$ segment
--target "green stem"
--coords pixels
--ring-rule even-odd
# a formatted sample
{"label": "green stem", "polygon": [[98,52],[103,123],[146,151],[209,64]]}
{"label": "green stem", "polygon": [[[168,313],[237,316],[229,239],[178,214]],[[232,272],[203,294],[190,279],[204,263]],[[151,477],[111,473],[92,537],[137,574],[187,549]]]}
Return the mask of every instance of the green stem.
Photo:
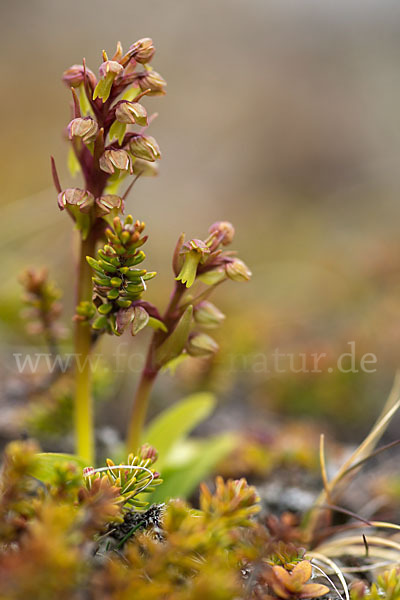
{"label": "green stem", "polygon": [[[157,346],[165,339],[165,335],[161,332],[155,332],[152,337],[149,348],[145,364],[135,394],[127,434],[127,448],[128,452],[135,452],[140,446],[143,429],[145,423],[149,402],[151,392],[156,378],[159,372],[159,368],[154,363],[154,357]],[[174,320],[174,313],[177,309],[180,301],[187,288],[177,281],[175,287],[163,319],[169,330]]]}
{"label": "green stem", "polygon": [[135,395],[130,419],[128,428],[127,439],[127,451],[135,453],[140,446],[142,433],[147,413],[151,391],[158,373],[158,369],[152,368],[154,344],[152,340],[149,350],[145,368],[143,369]]}
{"label": "green stem", "polygon": [[[91,327],[86,323],[76,320],[75,331],[76,376],[75,383],[75,422],[76,450],[77,454],[86,460],[90,466],[94,463],[94,437],[93,414],[93,404],[91,390],[91,370],[90,361],[91,339]],[[86,260],[86,256],[94,256],[95,248],[95,236],[91,231],[86,240],[81,240],[78,270],[77,305],[82,301],[91,301],[92,295],[92,275],[91,270]]]}

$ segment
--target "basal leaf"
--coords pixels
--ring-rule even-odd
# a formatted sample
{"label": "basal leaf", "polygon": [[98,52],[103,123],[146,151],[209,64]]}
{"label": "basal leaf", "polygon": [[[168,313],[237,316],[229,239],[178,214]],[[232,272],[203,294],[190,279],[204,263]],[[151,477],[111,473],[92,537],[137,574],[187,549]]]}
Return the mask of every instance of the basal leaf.
{"label": "basal leaf", "polygon": [[159,457],[158,467],[167,460],[168,454],[176,443],[182,439],[198,424],[211,414],[215,405],[215,399],[212,394],[206,393],[199,393],[190,396],[182,400],[166,410],[153,420],[143,434],[143,441],[153,445],[158,451]]}
{"label": "basal leaf", "polygon": [[29,474],[45,483],[52,483],[54,476],[54,472],[55,466],[63,463],[75,465],[78,470],[82,470],[87,466],[88,466],[84,459],[72,454],[54,453],[40,453],[36,455],[34,466]]}
{"label": "basal leaf", "polygon": [[204,440],[192,440],[188,443],[191,447],[188,453],[190,457],[187,461],[182,463],[176,462],[164,467],[162,472],[163,476],[163,484],[156,489],[151,499],[152,502],[163,502],[173,498],[188,498],[198,485],[213,472],[217,464],[231,451],[235,444],[236,437],[231,434],[226,434]]}

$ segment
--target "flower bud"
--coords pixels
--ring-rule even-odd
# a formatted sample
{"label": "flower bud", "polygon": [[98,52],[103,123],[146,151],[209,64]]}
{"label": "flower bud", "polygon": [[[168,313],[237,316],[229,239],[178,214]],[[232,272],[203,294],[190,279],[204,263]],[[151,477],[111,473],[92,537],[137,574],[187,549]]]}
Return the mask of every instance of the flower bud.
{"label": "flower bud", "polygon": [[109,149],[104,152],[100,158],[99,163],[101,169],[105,172],[112,174],[115,172],[115,169],[124,170],[129,170],[130,168],[131,160],[128,153],[124,150],[120,149]]}
{"label": "flower bud", "polygon": [[351,597],[354,598],[362,598],[367,594],[368,590],[368,588],[365,582],[361,580],[355,580],[351,585],[350,592],[351,590]]}
{"label": "flower bud", "polygon": [[131,333],[133,336],[137,335],[140,331],[146,327],[149,321],[149,315],[145,309],[141,306],[135,306],[133,310]]}
{"label": "flower bud", "polygon": [[217,267],[219,268],[214,268],[206,271],[200,274],[198,278],[201,282],[205,284],[210,286],[218,284],[226,279],[226,270],[222,267]]}
{"label": "flower bud", "polygon": [[165,94],[165,88],[167,84],[164,78],[160,74],[155,71],[151,69],[141,73],[139,79],[138,77],[138,82],[141,89],[143,91],[150,89],[151,91],[149,95],[161,95]]}
{"label": "flower bud", "polygon": [[207,245],[203,240],[197,239],[193,239],[183,244],[181,254],[185,254],[192,251],[195,251],[203,258],[210,253],[209,247]]}
{"label": "flower bud", "polygon": [[95,470],[94,467],[90,466],[86,467],[82,470],[83,477],[87,477],[91,476],[95,474]]}
{"label": "flower bud", "polygon": [[91,210],[94,204],[94,197],[90,192],[76,188],[70,188],[58,194],[58,205],[61,210],[67,209],[69,214],[75,222],[77,228],[81,233],[82,239],[85,240],[89,232],[93,222]]}
{"label": "flower bud", "polygon": [[[62,80],[70,87],[78,88],[84,81],[84,76],[85,70],[83,65],[73,65],[63,73]],[[90,69],[86,68],[86,77],[93,89],[96,85],[97,81],[95,75]]]}
{"label": "flower bud", "polygon": [[92,302],[88,301],[82,301],[77,305],[76,310],[76,315],[78,318],[78,320],[89,320],[93,318],[95,314],[95,308]]}
{"label": "flower bud", "polygon": [[235,231],[234,227],[230,222],[224,221],[218,221],[210,226],[209,232],[216,234],[216,238],[218,241],[218,243],[222,243],[222,245],[227,245],[231,243],[233,239]]}
{"label": "flower bud", "polygon": [[21,282],[26,292],[33,294],[40,294],[47,280],[48,276],[48,272],[46,268],[43,268],[39,270],[28,269],[22,274],[21,278]]}
{"label": "flower bud", "polygon": [[225,318],[225,316],[215,305],[208,301],[202,301],[195,307],[194,312],[194,318],[195,322],[202,326],[206,328],[214,328],[219,326]]}
{"label": "flower bud", "polygon": [[150,62],[155,52],[155,48],[153,44],[153,40],[150,38],[142,38],[130,46],[129,51],[130,56],[136,60],[136,62],[144,64]]}
{"label": "flower bud", "polygon": [[78,208],[80,212],[85,213],[89,212],[94,203],[94,196],[88,191],[77,188],[69,188],[62,192],[58,196],[58,205],[61,211],[69,206],[73,206]]}
{"label": "flower bud", "polygon": [[68,133],[70,141],[74,136],[81,137],[84,142],[89,142],[93,141],[96,137],[98,130],[98,126],[96,121],[90,117],[83,118],[76,118],[71,121],[68,126]]}
{"label": "flower bud", "polygon": [[98,97],[102,99],[104,103],[108,98],[111,92],[111,88],[115,79],[123,70],[123,66],[119,63],[111,60],[107,60],[100,65],[99,72],[101,78],[97,84],[93,94],[93,101]]}
{"label": "flower bud", "polygon": [[124,204],[122,198],[116,195],[105,195],[100,197],[96,198],[96,214],[99,216],[103,216],[109,214],[113,211],[119,212],[123,211],[123,206]]}
{"label": "flower bud", "polygon": [[148,122],[147,117],[147,112],[144,106],[139,103],[124,101],[117,105],[116,112],[116,117],[119,122],[126,124],[136,124],[142,126],[147,126]]}
{"label": "flower bud", "polygon": [[107,76],[111,74],[115,77],[123,71],[123,68],[121,64],[115,61],[111,60],[107,60],[101,64],[99,68],[99,73],[102,78],[106,78]]}
{"label": "flower bud", "polygon": [[154,138],[150,136],[146,136],[138,135],[133,138],[130,143],[129,149],[133,156],[149,161],[153,162],[161,157],[160,150],[157,142]]}
{"label": "flower bud", "polygon": [[133,174],[137,175],[146,176],[156,176],[158,173],[158,162],[151,162],[136,158],[133,163]]}
{"label": "flower bud", "polygon": [[215,340],[208,335],[203,333],[195,333],[190,336],[186,346],[186,349],[189,355],[195,357],[206,357],[214,355],[219,349],[219,347]]}
{"label": "flower bud", "polygon": [[132,322],[133,309],[131,306],[126,308],[121,308],[118,312],[116,316],[116,328],[115,328],[117,335],[121,335],[125,331],[126,327]]}
{"label": "flower bud", "polygon": [[158,453],[157,451],[154,447],[147,443],[144,443],[139,450],[139,455],[142,460],[145,460],[150,459],[153,464],[157,459],[158,457]]}
{"label": "flower bud", "polygon": [[242,260],[236,258],[227,263],[225,267],[226,273],[229,278],[235,281],[249,281],[251,277],[252,273],[247,266]]}

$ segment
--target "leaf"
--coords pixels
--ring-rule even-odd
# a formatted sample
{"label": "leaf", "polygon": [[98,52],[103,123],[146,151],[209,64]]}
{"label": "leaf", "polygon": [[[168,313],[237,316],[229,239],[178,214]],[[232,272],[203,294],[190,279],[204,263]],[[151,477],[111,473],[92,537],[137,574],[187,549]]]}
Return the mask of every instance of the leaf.
{"label": "leaf", "polygon": [[183,465],[164,467],[162,472],[163,478],[163,484],[156,489],[151,498],[151,502],[164,502],[171,498],[187,498],[199,484],[203,480],[212,473],[219,461],[223,459],[233,448],[236,442],[236,437],[230,434],[226,434],[205,440],[191,442],[193,446],[190,460]]}
{"label": "leaf", "polygon": [[160,367],[180,355],[183,350],[189,335],[191,326],[193,311],[193,306],[189,305],[184,312],[175,328],[157,350],[156,355],[156,361]]}
{"label": "leaf", "polygon": [[91,108],[85,92],[82,85],[79,96],[79,102],[81,111],[83,116],[85,116],[91,114]]}
{"label": "leaf", "polygon": [[123,181],[126,177],[128,173],[129,172],[125,171],[123,172],[117,173],[110,177],[108,180],[107,186],[105,192],[110,195],[116,195],[118,192],[120,186]]}
{"label": "leaf", "polygon": [[293,569],[292,572],[292,576],[294,576],[298,578],[302,583],[305,583],[311,578],[312,574],[312,566],[310,562],[306,560],[299,562]]}
{"label": "leaf", "polygon": [[70,147],[68,153],[67,163],[68,169],[73,178],[74,177],[75,177],[77,173],[79,173],[81,169],[79,162],[72,147]]}
{"label": "leaf", "polygon": [[153,420],[143,434],[143,441],[155,447],[160,455],[158,466],[167,460],[168,455],[174,445],[185,437],[198,424],[205,419],[213,412],[215,405],[215,398],[210,393],[199,393],[190,396],[182,400],[166,410]]}
{"label": "leaf", "polygon": [[77,467],[78,470],[83,470],[87,465],[86,461],[80,457],[71,454],[57,453],[40,453],[36,455],[33,467],[29,474],[45,483],[53,483],[55,466],[64,463],[71,464]]}
{"label": "leaf", "polygon": [[140,93],[140,88],[138,87],[131,87],[133,88],[129,88],[122,96],[122,99],[126,100],[131,101]]}
{"label": "leaf", "polygon": [[299,595],[299,598],[306,600],[306,599],[315,598],[322,596],[331,591],[327,586],[320,584],[308,584],[303,586]]}
{"label": "leaf", "polygon": [[168,331],[164,323],[160,320],[154,317],[150,317],[147,324],[155,330],[160,330],[164,332],[165,333],[169,332]]}
{"label": "leaf", "polygon": [[68,212],[72,215],[75,221],[76,230],[77,228],[81,233],[82,239],[86,240],[89,232],[91,228],[92,223],[90,215],[86,213],[82,213],[77,207],[73,206],[68,206],[67,208]]}
{"label": "leaf", "polygon": [[189,358],[191,357],[186,353],[182,353],[181,355],[175,358],[168,362],[162,367],[161,371],[166,373],[167,372],[168,372],[172,375],[174,375],[177,369],[181,364],[183,362]]}
{"label": "leaf", "polygon": [[93,100],[99,97],[103,102],[106,102],[110,95],[111,90],[115,76],[115,73],[108,72],[104,77],[99,80],[94,90],[93,95]]}
{"label": "leaf", "polygon": [[112,125],[110,129],[109,134],[110,140],[117,139],[119,143],[121,146],[125,135],[126,128],[126,124],[120,122],[116,120]]}

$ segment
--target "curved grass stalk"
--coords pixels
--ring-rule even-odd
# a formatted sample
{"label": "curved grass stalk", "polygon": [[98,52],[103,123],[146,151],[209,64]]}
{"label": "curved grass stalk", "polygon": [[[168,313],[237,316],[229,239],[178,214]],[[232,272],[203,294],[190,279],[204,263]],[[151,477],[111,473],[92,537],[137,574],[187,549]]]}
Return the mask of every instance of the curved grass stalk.
{"label": "curved grass stalk", "polygon": [[320,552],[316,552],[312,551],[313,552],[309,552],[305,555],[307,559],[308,558],[317,560],[331,567],[333,571],[337,576],[339,580],[342,585],[346,600],[350,600],[349,589],[345,578],[341,569],[337,566],[335,562],[331,560],[328,556],[325,555]]}
{"label": "curved grass stalk", "polygon": [[328,510],[322,506],[328,503],[330,498],[332,500],[339,492],[339,485],[347,476],[351,474],[355,475],[357,471],[356,467],[358,463],[363,463],[373,451],[376,445],[383,434],[394,415],[400,407],[400,372],[397,372],[395,378],[391,391],[383,409],[375,424],[364,440],[344,463],[335,476],[328,482],[324,473],[325,464],[323,440],[321,441],[320,450],[320,458],[324,488],[318,497],[308,515],[306,525],[306,529],[309,539],[313,538],[314,533],[318,526],[321,510]]}
{"label": "curved grass stalk", "polygon": [[[370,546],[370,553],[369,551],[370,558],[379,559],[383,559],[387,561],[393,562],[399,565],[400,561],[400,554],[392,549],[388,549],[379,547],[375,547],[372,550]],[[345,552],[346,556],[353,556],[359,559],[361,555],[362,556],[365,549],[364,545],[350,545],[345,547]],[[342,546],[341,548],[329,549],[329,555],[335,558],[338,558],[344,554],[344,550]],[[328,549],[323,548],[324,551]]]}
{"label": "curved grass stalk", "polygon": [[[343,600],[343,597],[338,589],[332,580],[324,570],[314,563],[311,563],[314,569],[317,569],[322,575],[322,576],[326,578],[329,582],[340,598],[342,600]],[[335,571],[332,572],[335,573]]]}
{"label": "curved grass stalk", "polygon": [[[365,546],[363,540],[358,536],[348,536],[339,538],[318,548],[318,551],[326,555],[331,555],[332,551],[340,550],[342,554],[347,552],[347,545],[358,545],[365,551]],[[400,543],[387,538],[373,535],[368,537],[368,546],[371,552],[374,548],[382,546],[398,550],[400,554]]]}
{"label": "curved grass stalk", "polygon": [[[375,561],[370,565],[365,565],[364,571],[372,570],[376,568],[376,561],[385,561],[387,563],[399,565],[400,561],[400,543],[393,540],[371,535],[368,538],[368,557]],[[339,557],[344,555],[353,556],[359,558],[365,554],[365,547],[364,540],[360,540],[360,536],[351,536],[343,538],[339,538],[318,548],[318,552],[322,552],[324,556],[335,557]],[[343,568],[341,572],[353,572],[348,568]]]}
{"label": "curved grass stalk", "polygon": [[365,572],[372,571],[378,569],[388,569],[399,565],[398,561],[380,561],[370,565],[366,565],[353,567],[342,567],[341,569],[342,573],[347,574]]}
{"label": "curved grass stalk", "polygon": [[327,475],[325,456],[325,448],[324,444],[325,438],[324,434],[321,434],[320,439],[319,456],[321,472],[324,490],[328,501],[329,501],[330,495],[329,487],[329,483]]}
{"label": "curved grass stalk", "polygon": [[392,529],[400,531],[400,525],[394,524],[394,523],[378,521],[372,521],[370,522],[371,526],[378,528],[383,528]]}

